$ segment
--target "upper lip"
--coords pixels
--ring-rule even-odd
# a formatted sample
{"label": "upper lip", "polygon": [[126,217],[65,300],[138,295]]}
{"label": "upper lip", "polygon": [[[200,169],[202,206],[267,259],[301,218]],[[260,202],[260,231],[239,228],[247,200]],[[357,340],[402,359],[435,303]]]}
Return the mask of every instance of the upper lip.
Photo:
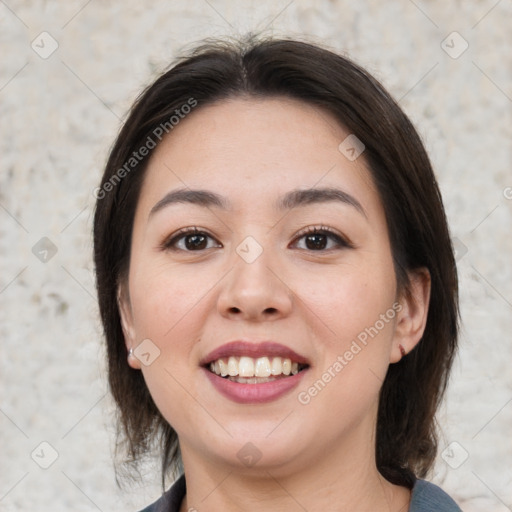
{"label": "upper lip", "polygon": [[272,341],[252,342],[237,340],[225,344],[213,350],[201,360],[200,365],[205,366],[212,362],[222,358],[226,358],[232,356],[246,356],[254,358],[269,356],[288,358],[295,362],[307,365],[310,364],[306,357],[303,356],[286,346]]}

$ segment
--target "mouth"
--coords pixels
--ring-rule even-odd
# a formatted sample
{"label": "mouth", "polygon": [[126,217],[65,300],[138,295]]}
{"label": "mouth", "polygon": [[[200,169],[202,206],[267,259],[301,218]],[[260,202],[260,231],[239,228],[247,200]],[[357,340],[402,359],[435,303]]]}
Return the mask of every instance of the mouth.
{"label": "mouth", "polygon": [[272,342],[259,342],[235,341],[226,344],[214,350],[201,361],[200,365],[214,388],[226,398],[239,403],[263,403],[275,400],[288,393],[297,386],[311,365],[307,359],[284,345]]}
{"label": "mouth", "polygon": [[270,382],[280,379],[295,375],[307,369],[309,365],[288,358],[277,356],[264,356],[256,358],[245,356],[231,356],[223,358],[219,358],[211,362],[205,366],[210,372],[225,379],[242,384],[258,384]]}

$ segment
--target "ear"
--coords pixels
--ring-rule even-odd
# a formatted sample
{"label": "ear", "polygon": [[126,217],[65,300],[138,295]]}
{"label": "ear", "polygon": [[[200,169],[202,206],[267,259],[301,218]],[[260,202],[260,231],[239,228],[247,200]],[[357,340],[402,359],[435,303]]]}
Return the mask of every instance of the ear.
{"label": "ear", "polygon": [[[390,363],[395,363],[399,361],[414,349],[423,336],[427,320],[431,288],[431,280],[430,273],[427,268],[421,268],[408,272],[410,284],[398,301],[402,307],[398,313],[394,336],[393,345],[390,358]],[[405,356],[402,352],[401,346],[405,352]]]}
{"label": "ear", "polygon": [[[118,308],[127,352],[131,349],[136,349],[136,336],[133,321],[133,316],[128,292],[125,285],[119,285],[117,295]],[[133,355],[128,355],[127,362],[134,369],[140,369],[141,367],[140,361]]]}

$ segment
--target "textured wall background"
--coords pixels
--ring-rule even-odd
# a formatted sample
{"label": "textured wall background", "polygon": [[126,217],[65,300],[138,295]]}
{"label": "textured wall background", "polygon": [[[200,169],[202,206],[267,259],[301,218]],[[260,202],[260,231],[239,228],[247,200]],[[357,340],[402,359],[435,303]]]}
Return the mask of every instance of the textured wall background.
{"label": "textured wall background", "polygon": [[445,434],[433,479],[456,499],[466,511],[512,511],[512,384],[511,359],[512,257],[512,182],[511,163],[512,129],[512,3],[508,0],[449,2],[439,0],[351,1],[278,0],[237,2],[228,0],[154,1],[145,6],[135,1],[0,1],[2,65],[0,75],[1,134],[0,231],[1,408],[0,511],[136,510],[159,495],[158,472],[149,465],[145,481],[122,491],[117,489],[111,460],[113,411],[107,391],[92,269],[91,224],[95,189],[108,151],[125,112],[137,94],[185,46],[207,36],[220,36],[262,30],[279,35],[305,35],[344,51],[382,80],[416,124],[429,150],[441,186],[458,255],[464,329],[447,401],[438,418]]}

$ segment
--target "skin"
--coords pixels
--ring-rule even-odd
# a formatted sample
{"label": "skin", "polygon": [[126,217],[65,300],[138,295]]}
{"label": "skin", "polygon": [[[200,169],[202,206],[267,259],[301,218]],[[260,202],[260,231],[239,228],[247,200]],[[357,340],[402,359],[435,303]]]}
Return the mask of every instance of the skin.
{"label": "skin", "polygon": [[[384,210],[362,156],[351,162],[337,148],[349,134],[330,114],[293,99],[230,99],[192,112],[153,152],[136,210],[128,281],[120,288],[120,306],[127,349],[149,338],[161,353],[148,367],[132,356],[127,363],[141,371],[159,410],[178,433],[187,481],[187,494],[180,510],[215,511],[334,510],[383,511],[407,511],[411,491],[386,481],[376,470],[374,450],[378,395],[388,367],[401,359],[399,343],[409,352],[421,338],[425,326],[430,289],[428,270],[411,271],[411,296],[407,300],[397,288]],[[199,361],[212,350],[231,340],[276,340],[310,359],[311,366],[298,388],[267,404],[236,404],[218,393],[199,367]],[[365,328],[373,325],[398,300],[402,309],[306,406],[298,401],[297,394],[313,385]],[[282,212],[273,209],[274,200],[292,189],[333,186],[353,195],[365,210],[363,214],[351,205],[335,202],[317,203]],[[211,190],[226,197],[232,204],[231,210],[180,203],[167,206],[150,216],[151,209],[171,190],[183,187]],[[328,236],[325,249],[309,248],[301,231],[309,226],[327,226],[351,241],[353,248],[340,247]],[[209,235],[207,248],[187,249],[183,237],[174,252],[160,246],[180,229],[195,226]],[[236,253],[236,247],[248,236],[252,236],[264,250],[250,265]],[[261,452],[261,460],[247,468],[236,453],[250,441]]]}

